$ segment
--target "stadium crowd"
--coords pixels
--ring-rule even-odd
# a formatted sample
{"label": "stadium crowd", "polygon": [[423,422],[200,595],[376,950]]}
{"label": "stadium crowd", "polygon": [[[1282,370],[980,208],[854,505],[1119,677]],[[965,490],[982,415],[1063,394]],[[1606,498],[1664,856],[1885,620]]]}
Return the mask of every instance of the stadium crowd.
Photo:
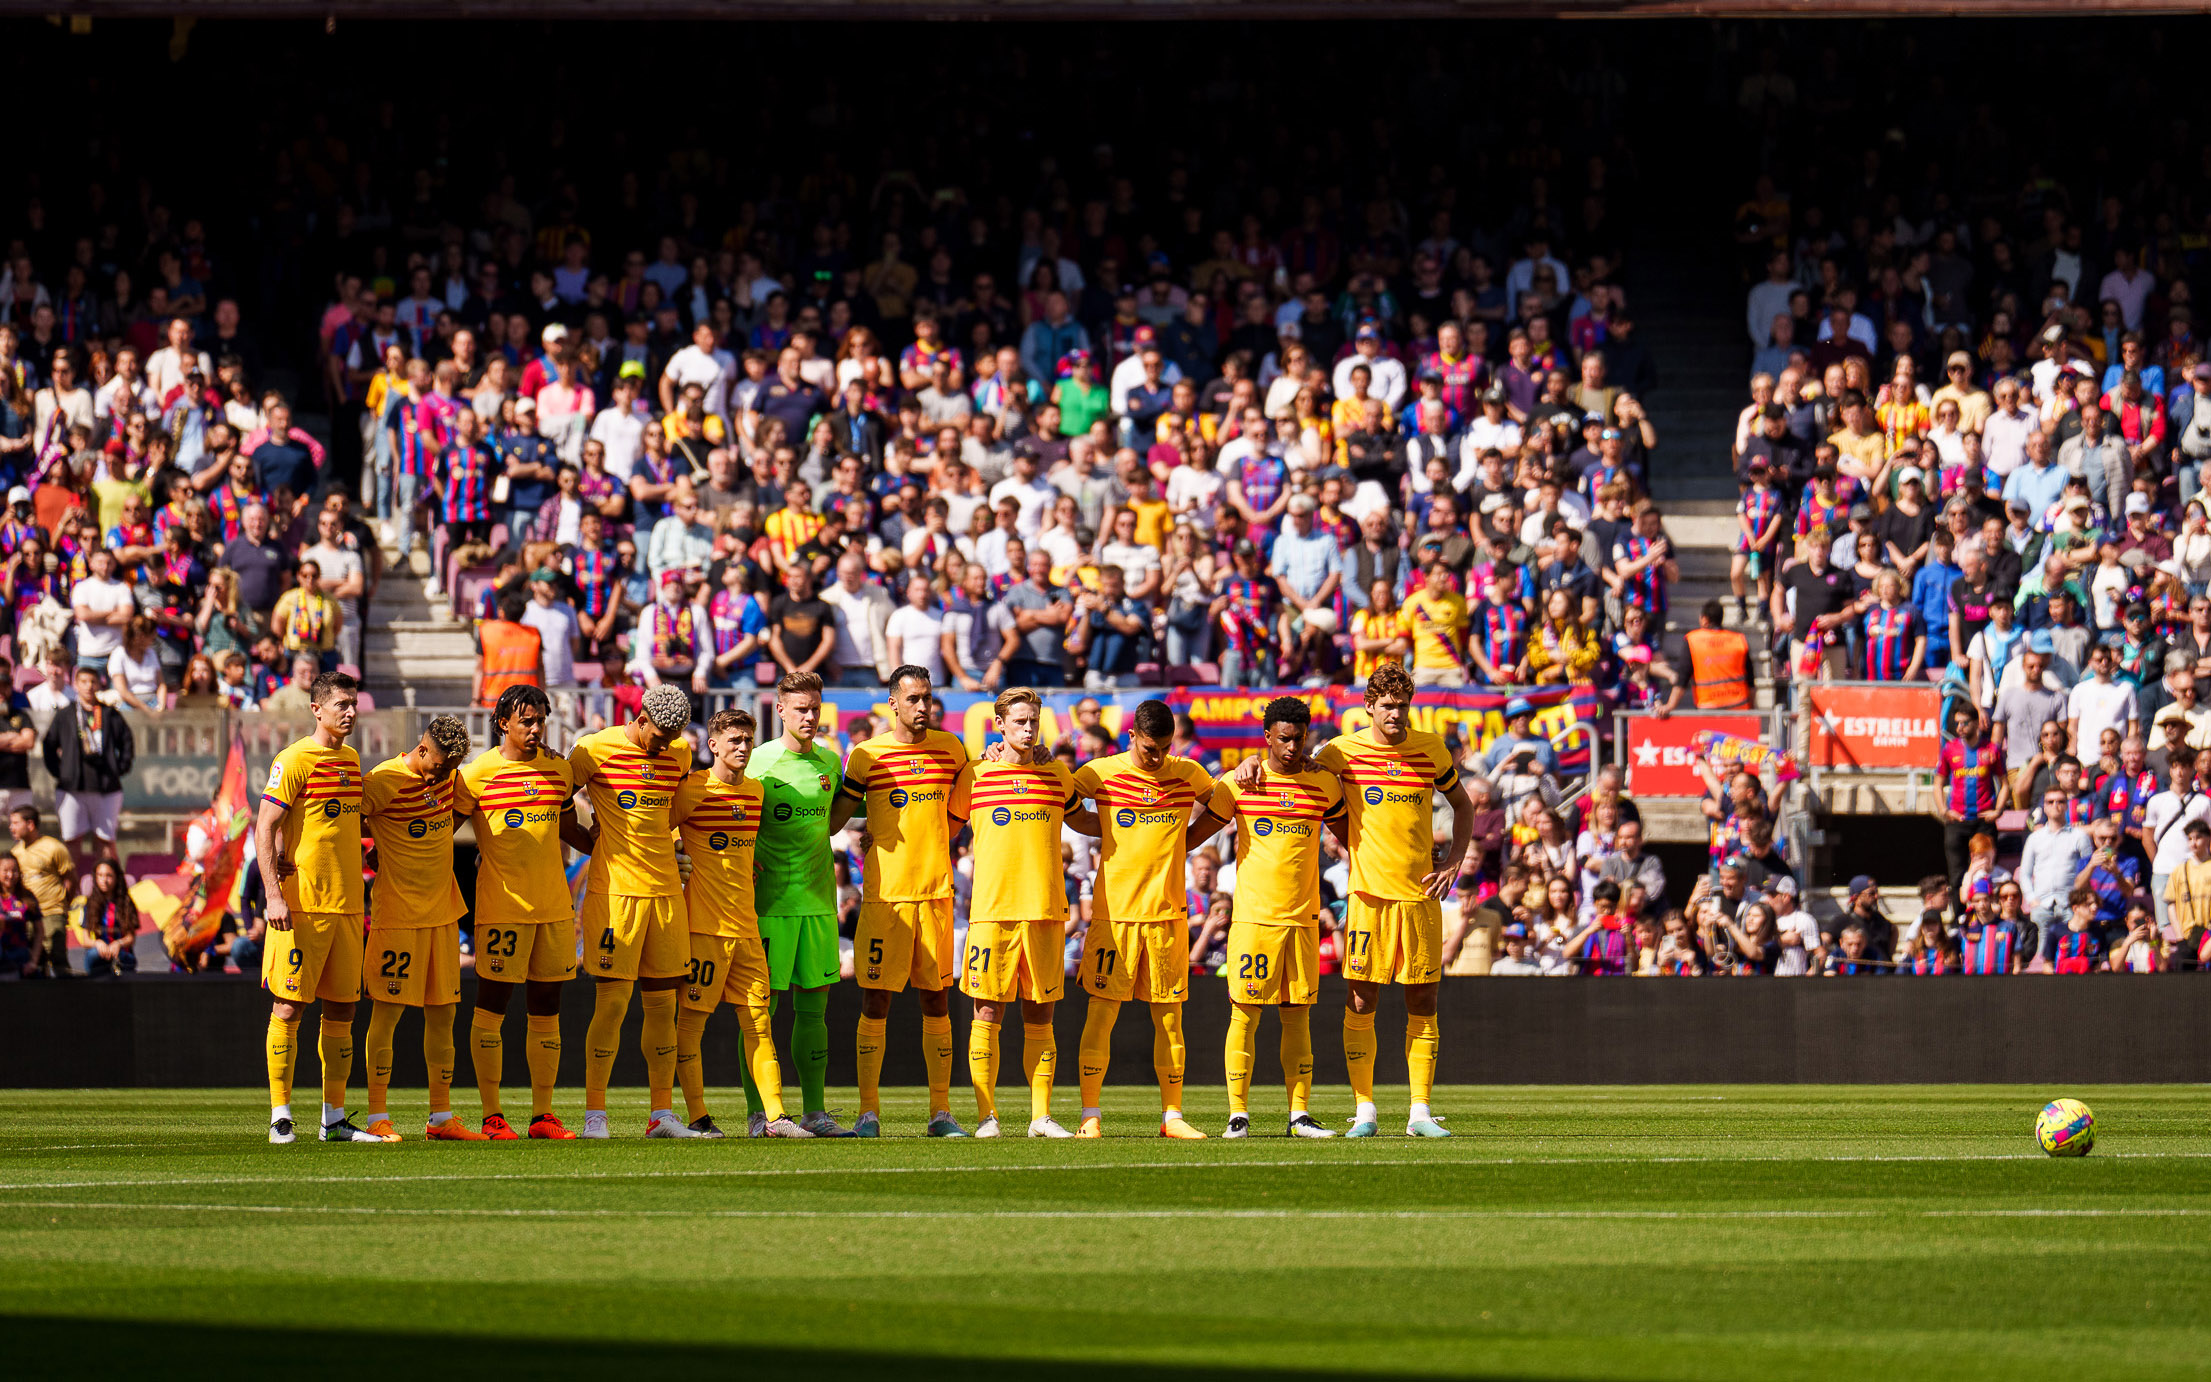
{"label": "stadium crowd", "polygon": [[[131,708],[302,709],[317,671],[360,667],[364,620],[384,582],[418,579],[477,633],[479,704],[515,684],[609,689],[624,712],[663,682],[708,700],[806,671],[861,688],[912,662],[949,688],[1356,684],[1393,662],[1424,686],[1575,684],[1629,710],[1723,703],[1668,629],[1675,556],[1646,488],[1659,435],[1644,405],[1661,367],[1638,335],[1624,207],[1637,182],[1618,73],[1598,51],[1564,66],[1539,49],[1514,75],[1574,117],[1516,121],[1509,158],[1440,141],[1417,118],[1462,92],[1438,56],[1394,103],[1421,153],[1352,159],[1318,149],[1286,186],[1262,181],[1227,134],[1188,129],[1182,146],[1036,155],[1033,185],[903,142],[859,167],[830,138],[786,168],[717,165],[694,129],[611,163],[556,121],[548,148],[451,163],[386,103],[355,125],[275,148],[256,214],[297,234],[268,253],[150,192],[141,206],[41,189],[15,211],[0,279],[0,532],[14,697],[62,781],[62,838],[110,854]],[[1956,920],[1987,935],[1968,865],[1977,828],[2048,782],[2066,791],[2064,841],[2104,889],[2088,941],[2069,939],[2055,862],[2020,901],[2022,930],[1978,959],[1945,927],[1809,929],[1756,778],[1713,783],[1713,866],[1677,918],[1630,801],[1601,778],[1569,806],[1552,747],[1518,718],[1495,745],[1460,747],[1483,780],[1485,864],[1468,962],[1609,973],[2174,964],[2193,943],[2126,930],[2185,871],[2154,800],[2174,723],[2198,725],[2191,657],[2211,653],[2211,545],[2195,475],[2211,444],[2211,376],[2191,329],[2185,245],[2168,208],[2120,198],[2082,215],[2040,184],[1983,218],[1939,187],[1910,191],[1875,158],[1847,198],[1794,197],[1765,176],[1738,217],[1736,241],[1760,266],[1746,311],[1758,372],[1733,447],[1744,492],[1737,598],[1756,597],[1799,661],[1872,680],[1940,679],[1977,726],[1944,754]],[[1204,964],[1230,862],[1199,862],[1192,873],[1193,964]],[[2085,825],[2120,799],[2122,856],[2091,856]],[[1744,92],[1751,117],[1795,101],[1772,81]],[[1104,749],[1075,730],[1077,762]]]}

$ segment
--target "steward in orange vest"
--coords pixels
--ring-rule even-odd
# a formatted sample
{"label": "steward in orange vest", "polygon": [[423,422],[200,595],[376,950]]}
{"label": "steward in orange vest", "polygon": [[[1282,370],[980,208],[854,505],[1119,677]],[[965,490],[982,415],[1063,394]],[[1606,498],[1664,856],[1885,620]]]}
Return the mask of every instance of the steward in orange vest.
{"label": "steward in orange vest", "polygon": [[484,621],[478,629],[482,655],[475,675],[474,702],[481,707],[494,707],[503,691],[514,685],[541,686],[542,641],[538,629],[519,621],[524,602],[517,591],[501,602],[498,619]]}
{"label": "steward in orange vest", "polygon": [[1735,709],[1751,707],[1750,644],[1744,633],[1724,628],[1724,611],[1718,600],[1708,601],[1700,612],[1700,626],[1683,635],[1689,657],[1694,705],[1699,709]]}

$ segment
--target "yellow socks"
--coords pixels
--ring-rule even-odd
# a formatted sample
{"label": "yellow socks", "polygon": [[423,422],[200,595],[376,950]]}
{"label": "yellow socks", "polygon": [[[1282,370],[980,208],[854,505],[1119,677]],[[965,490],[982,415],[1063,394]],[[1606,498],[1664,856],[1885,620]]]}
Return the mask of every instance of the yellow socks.
{"label": "yellow socks", "polygon": [[1247,1113],[1249,1091],[1255,1059],[1259,1009],[1253,1005],[1237,1004],[1233,1007],[1224,1049],[1230,1113]]}
{"label": "yellow socks", "polygon": [[1424,1112],[1430,1100],[1436,1069],[1439,1042],[1437,1017],[1432,1014],[1424,1016],[1407,1014],[1406,1051],[1411,1104]]}
{"label": "yellow socks", "polygon": [[500,1089],[503,1065],[503,1015],[475,1007],[471,1020],[471,1043],[473,1066],[479,1091],[483,1116],[487,1118],[503,1114]]}
{"label": "yellow socks", "polygon": [[1313,1046],[1310,1026],[1311,1008],[1307,1006],[1279,1007],[1280,1041],[1279,1052],[1291,1116],[1307,1111],[1313,1080]]}
{"label": "yellow socks", "polygon": [[[563,1047],[558,1015],[532,1016],[527,1017],[528,1036],[526,1053],[531,1089],[532,1117],[551,1114],[553,1092],[556,1084]],[[494,1079],[498,1069],[494,1065]]]}
{"label": "yellow socks", "polygon": [[1347,1007],[1342,1020],[1342,1038],[1349,1080],[1355,1100],[1362,1105],[1370,1105],[1373,1101],[1374,1070],[1376,1059],[1376,1049],[1374,1040],[1375,1018],[1373,1012],[1355,1013]]}
{"label": "yellow socks", "polygon": [[387,1103],[396,1027],[403,1010],[399,1004],[374,1002],[366,1035],[367,1113],[370,1118],[388,1116]]}
{"label": "yellow socks", "polygon": [[1088,1001],[1085,1023],[1079,1044],[1079,1083],[1081,1103],[1086,1117],[1098,1109],[1110,1056],[1111,1036],[1120,1005],[1118,1001],[1092,996]]}
{"label": "yellow socks", "polygon": [[1030,1091],[1032,1122],[1049,1117],[1056,1062],[1056,1037],[1052,1023],[1023,1024],[1022,1070]]}
{"label": "yellow socks", "polygon": [[1186,1049],[1180,1004],[1154,1004],[1151,1010],[1155,1030],[1154,1053],[1155,1072],[1159,1086],[1163,1112],[1177,1112],[1181,1109],[1186,1058]]}
{"label": "yellow socks", "polygon": [[284,1021],[271,1014],[268,1024],[265,1045],[271,1108],[276,1109],[288,1107],[291,1099],[295,1067],[299,1023],[297,1019]]}
{"label": "yellow socks", "polygon": [[922,1015],[923,1043],[929,1093],[931,1115],[940,1112],[949,1112],[949,1095],[954,1046],[950,1014],[936,1016]]}
{"label": "yellow socks", "polygon": [[[971,1023],[968,1062],[979,1118],[986,1120],[996,1116],[994,1092],[999,1067],[1001,1026],[999,1022],[977,1019]],[[1024,1071],[1029,1068],[1025,1060]]]}
{"label": "yellow socks", "polygon": [[585,1085],[585,1107],[588,1112],[605,1112],[612,1067],[617,1054],[620,1029],[631,998],[634,982],[622,980],[596,980],[595,1006],[587,1030]]}
{"label": "yellow socks", "polygon": [[675,989],[646,990],[643,995],[643,1024],[641,1040],[647,1071],[651,1111],[672,1110],[677,1047],[677,1017],[678,995]]}
{"label": "yellow socks", "polygon": [[694,1122],[708,1114],[705,1096],[701,1057],[702,1040],[709,1013],[705,1010],[684,1006],[678,1017],[677,1026],[675,1068],[676,1078],[685,1098],[688,1120]]}
{"label": "yellow socks", "polygon": [[350,1018],[341,1021],[324,1017],[320,1023],[318,1047],[323,1074],[323,1103],[332,1108],[343,1108],[354,1057],[354,1036]]}
{"label": "yellow socks", "polygon": [[856,1046],[857,1084],[861,1113],[875,1113],[880,1119],[879,1085],[884,1053],[886,1023],[884,1019],[869,1018],[863,1015],[857,1022]]}
{"label": "yellow socks", "polygon": [[451,1087],[455,1070],[456,1052],[453,1030],[457,1004],[425,1006],[423,1010],[423,1048],[427,1071],[428,1112],[432,1115],[451,1112]]}
{"label": "yellow socks", "polygon": [[756,1005],[739,1005],[737,1010],[740,1023],[742,1053],[763,1113],[771,1121],[784,1117],[786,1113],[781,1097],[781,1072],[770,1025],[771,1010],[767,1002]]}

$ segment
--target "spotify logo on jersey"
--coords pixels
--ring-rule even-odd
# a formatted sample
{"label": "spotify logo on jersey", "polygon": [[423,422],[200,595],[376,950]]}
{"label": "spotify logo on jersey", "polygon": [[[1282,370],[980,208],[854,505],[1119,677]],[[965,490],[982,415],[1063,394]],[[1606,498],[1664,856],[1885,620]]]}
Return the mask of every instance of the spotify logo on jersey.
{"label": "spotify logo on jersey", "polygon": [[624,790],[616,795],[616,804],[624,810],[635,809],[638,799],[637,794],[633,791]]}
{"label": "spotify logo on jersey", "polygon": [[994,809],[991,814],[991,820],[994,825],[1003,827],[1011,823],[1012,813],[1008,808],[1001,806]]}
{"label": "spotify logo on jersey", "polygon": [[894,808],[903,808],[909,803],[909,795],[902,789],[894,789],[888,795],[887,801]]}
{"label": "spotify logo on jersey", "polygon": [[325,802],[323,813],[327,819],[335,819],[341,814],[342,808],[340,801],[333,799]]}
{"label": "spotify logo on jersey", "polygon": [[428,829],[427,822],[417,819],[409,822],[407,832],[410,838],[419,839],[426,837]]}
{"label": "spotify logo on jersey", "polygon": [[503,818],[505,826],[511,829],[523,827],[525,820],[525,813],[520,809],[509,809],[504,814]]}
{"label": "spotify logo on jersey", "polygon": [[792,817],[792,807],[787,803],[778,802],[774,807],[772,813],[777,822],[788,822]]}
{"label": "spotify logo on jersey", "polygon": [[1384,799],[1384,794],[1382,789],[1378,787],[1367,787],[1362,794],[1365,803],[1369,805],[1380,805]]}
{"label": "spotify logo on jersey", "polygon": [[1265,837],[1273,834],[1274,826],[1272,821],[1264,817],[1255,822],[1252,828],[1253,834],[1258,837]]}
{"label": "spotify logo on jersey", "polygon": [[708,837],[709,848],[718,851],[728,848],[729,836],[723,832],[715,832]]}
{"label": "spotify logo on jersey", "polygon": [[1132,810],[1124,808],[1116,811],[1114,818],[1116,824],[1123,828],[1133,827],[1136,822],[1136,813]]}

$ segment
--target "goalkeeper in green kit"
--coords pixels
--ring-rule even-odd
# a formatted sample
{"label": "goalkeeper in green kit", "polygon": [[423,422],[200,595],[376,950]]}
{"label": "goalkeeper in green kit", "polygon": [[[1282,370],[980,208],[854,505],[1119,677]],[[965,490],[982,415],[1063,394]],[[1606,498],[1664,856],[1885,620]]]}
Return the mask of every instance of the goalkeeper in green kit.
{"label": "goalkeeper in green kit", "polygon": [[[829,842],[829,809],[843,773],[835,747],[815,743],[823,704],[821,678],[812,672],[791,672],[777,684],[776,707],[785,733],[752,754],[745,776],[763,783],[762,818],[755,846],[755,899],[770,978],[771,1012],[785,990],[794,990],[791,1046],[803,1099],[802,1128],[818,1137],[851,1137],[825,1110],[827,991],[840,977],[835,874]],[[748,1070],[744,1074],[750,1136],[763,1137],[766,1119],[760,1097]]]}

